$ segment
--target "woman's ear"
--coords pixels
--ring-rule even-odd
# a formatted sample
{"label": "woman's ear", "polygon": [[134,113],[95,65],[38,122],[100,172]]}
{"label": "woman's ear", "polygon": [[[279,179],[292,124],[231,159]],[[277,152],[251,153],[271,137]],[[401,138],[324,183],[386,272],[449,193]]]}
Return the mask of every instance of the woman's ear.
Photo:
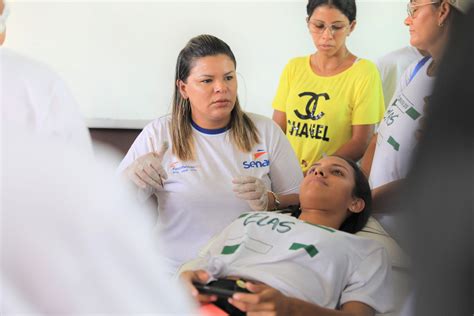
{"label": "woman's ear", "polygon": [[450,12],[451,8],[447,1],[443,1],[440,6],[439,8],[438,19],[438,26],[442,27],[445,23],[446,22]]}
{"label": "woman's ear", "polygon": [[186,83],[185,83],[181,80],[177,80],[176,83],[177,86],[182,97],[182,98],[187,99],[188,99],[188,97],[186,91]]}
{"label": "woman's ear", "polygon": [[348,209],[349,209],[350,212],[355,213],[359,213],[364,210],[365,206],[365,202],[363,199],[359,198],[353,198],[353,199]]}
{"label": "woman's ear", "polygon": [[355,27],[357,23],[355,19],[350,25],[349,29],[349,33],[348,36],[352,33],[355,28]]}

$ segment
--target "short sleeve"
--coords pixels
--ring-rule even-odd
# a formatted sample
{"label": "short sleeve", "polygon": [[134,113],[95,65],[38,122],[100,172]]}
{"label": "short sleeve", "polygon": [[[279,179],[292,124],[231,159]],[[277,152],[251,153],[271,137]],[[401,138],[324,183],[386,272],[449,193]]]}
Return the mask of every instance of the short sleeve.
{"label": "short sleeve", "polygon": [[[163,122],[163,118],[159,118],[146,126],[138,136],[135,140],[131,147],[117,169],[117,173],[121,173],[138,158],[152,151],[152,148],[149,148],[149,138],[154,144],[155,148],[160,148],[162,142],[166,139],[163,130],[158,127],[158,131],[154,126],[162,126]],[[153,188],[147,185],[147,188],[143,189],[137,187],[137,199],[140,201],[145,201],[155,192]]]}
{"label": "short sleeve", "polygon": [[355,95],[352,118],[352,125],[378,124],[383,117],[385,109],[382,84],[379,72],[374,64],[369,63],[367,67],[362,68],[360,75],[363,79],[360,80]]}
{"label": "short sleeve", "polygon": [[408,66],[402,74],[399,81],[398,85],[389,104],[387,104],[387,108],[397,99],[401,92],[402,91],[407,87],[410,81],[410,78],[416,66],[420,61],[421,60],[416,60]]}
{"label": "short sleeve", "polygon": [[271,120],[272,147],[271,154],[270,177],[271,181],[272,191],[278,194],[295,194],[299,193],[300,184],[303,179],[303,174],[295,153],[288,140],[280,128]]}
{"label": "short sleeve", "polygon": [[146,154],[150,151],[147,146],[147,137],[151,136],[148,131],[149,127],[147,126],[137,137],[128,151],[126,155],[120,164],[118,168],[118,172],[121,172],[127,168],[134,161],[141,156]]}
{"label": "short sleeve", "polygon": [[393,309],[393,288],[391,274],[391,267],[387,253],[384,248],[378,248],[364,259],[360,264],[357,269],[351,276],[348,283],[341,296],[340,303],[341,307],[345,303],[352,301],[356,301],[364,303],[370,306],[379,313],[385,313]]}
{"label": "short sleeve", "polygon": [[280,77],[279,86],[278,84],[277,92],[274,98],[272,105],[273,109],[278,111],[285,112],[286,112],[286,105],[289,92],[290,88],[290,78],[289,78],[291,66],[289,62],[285,67]]}

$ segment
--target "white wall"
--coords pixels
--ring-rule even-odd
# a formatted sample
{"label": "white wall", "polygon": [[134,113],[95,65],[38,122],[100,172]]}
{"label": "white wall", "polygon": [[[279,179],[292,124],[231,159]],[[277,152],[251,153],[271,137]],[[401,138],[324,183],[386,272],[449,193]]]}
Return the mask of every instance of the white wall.
{"label": "white wall", "polygon": [[[174,68],[179,51],[191,37],[203,33],[216,35],[228,43],[236,54],[239,76],[239,96],[246,110],[270,116],[272,112],[271,105],[281,71],[290,57],[313,53],[314,48],[306,27],[306,0],[271,1],[267,0],[239,1],[220,0],[216,1],[45,1],[10,1],[11,13],[8,22],[8,37],[5,45],[49,64],[65,78],[71,88],[90,127],[142,127],[145,122],[169,112],[174,78]],[[359,56],[373,60],[392,50],[408,44],[408,32],[404,24],[406,1],[392,1],[382,0],[364,1],[358,0],[358,24],[355,31],[349,38],[348,47]]]}

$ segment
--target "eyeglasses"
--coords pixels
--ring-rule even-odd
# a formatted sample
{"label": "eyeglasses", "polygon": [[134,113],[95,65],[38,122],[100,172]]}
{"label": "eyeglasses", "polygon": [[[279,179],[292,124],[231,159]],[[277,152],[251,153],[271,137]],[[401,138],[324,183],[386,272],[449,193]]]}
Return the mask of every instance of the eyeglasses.
{"label": "eyeglasses", "polygon": [[410,18],[414,18],[415,16],[416,11],[418,10],[417,8],[427,5],[430,5],[439,3],[439,1],[432,1],[432,2],[420,4],[416,4],[408,3],[407,6],[407,13]]}
{"label": "eyeglasses", "polygon": [[348,27],[348,25],[344,24],[338,24],[340,23],[326,25],[326,24],[319,22],[314,22],[308,21],[308,27],[311,33],[314,33],[319,35],[324,33],[328,28],[332,37],[336,34],[340,33]]}

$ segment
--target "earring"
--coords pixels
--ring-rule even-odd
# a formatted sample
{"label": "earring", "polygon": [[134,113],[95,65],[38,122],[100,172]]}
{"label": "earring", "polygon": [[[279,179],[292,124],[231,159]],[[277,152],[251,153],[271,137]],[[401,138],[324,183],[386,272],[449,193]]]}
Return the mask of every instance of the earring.
{"label": "earring", "polygon": [[444,25],[443,21],[442,23],[441,21],[438,25],[439,27],[443,27]]}

